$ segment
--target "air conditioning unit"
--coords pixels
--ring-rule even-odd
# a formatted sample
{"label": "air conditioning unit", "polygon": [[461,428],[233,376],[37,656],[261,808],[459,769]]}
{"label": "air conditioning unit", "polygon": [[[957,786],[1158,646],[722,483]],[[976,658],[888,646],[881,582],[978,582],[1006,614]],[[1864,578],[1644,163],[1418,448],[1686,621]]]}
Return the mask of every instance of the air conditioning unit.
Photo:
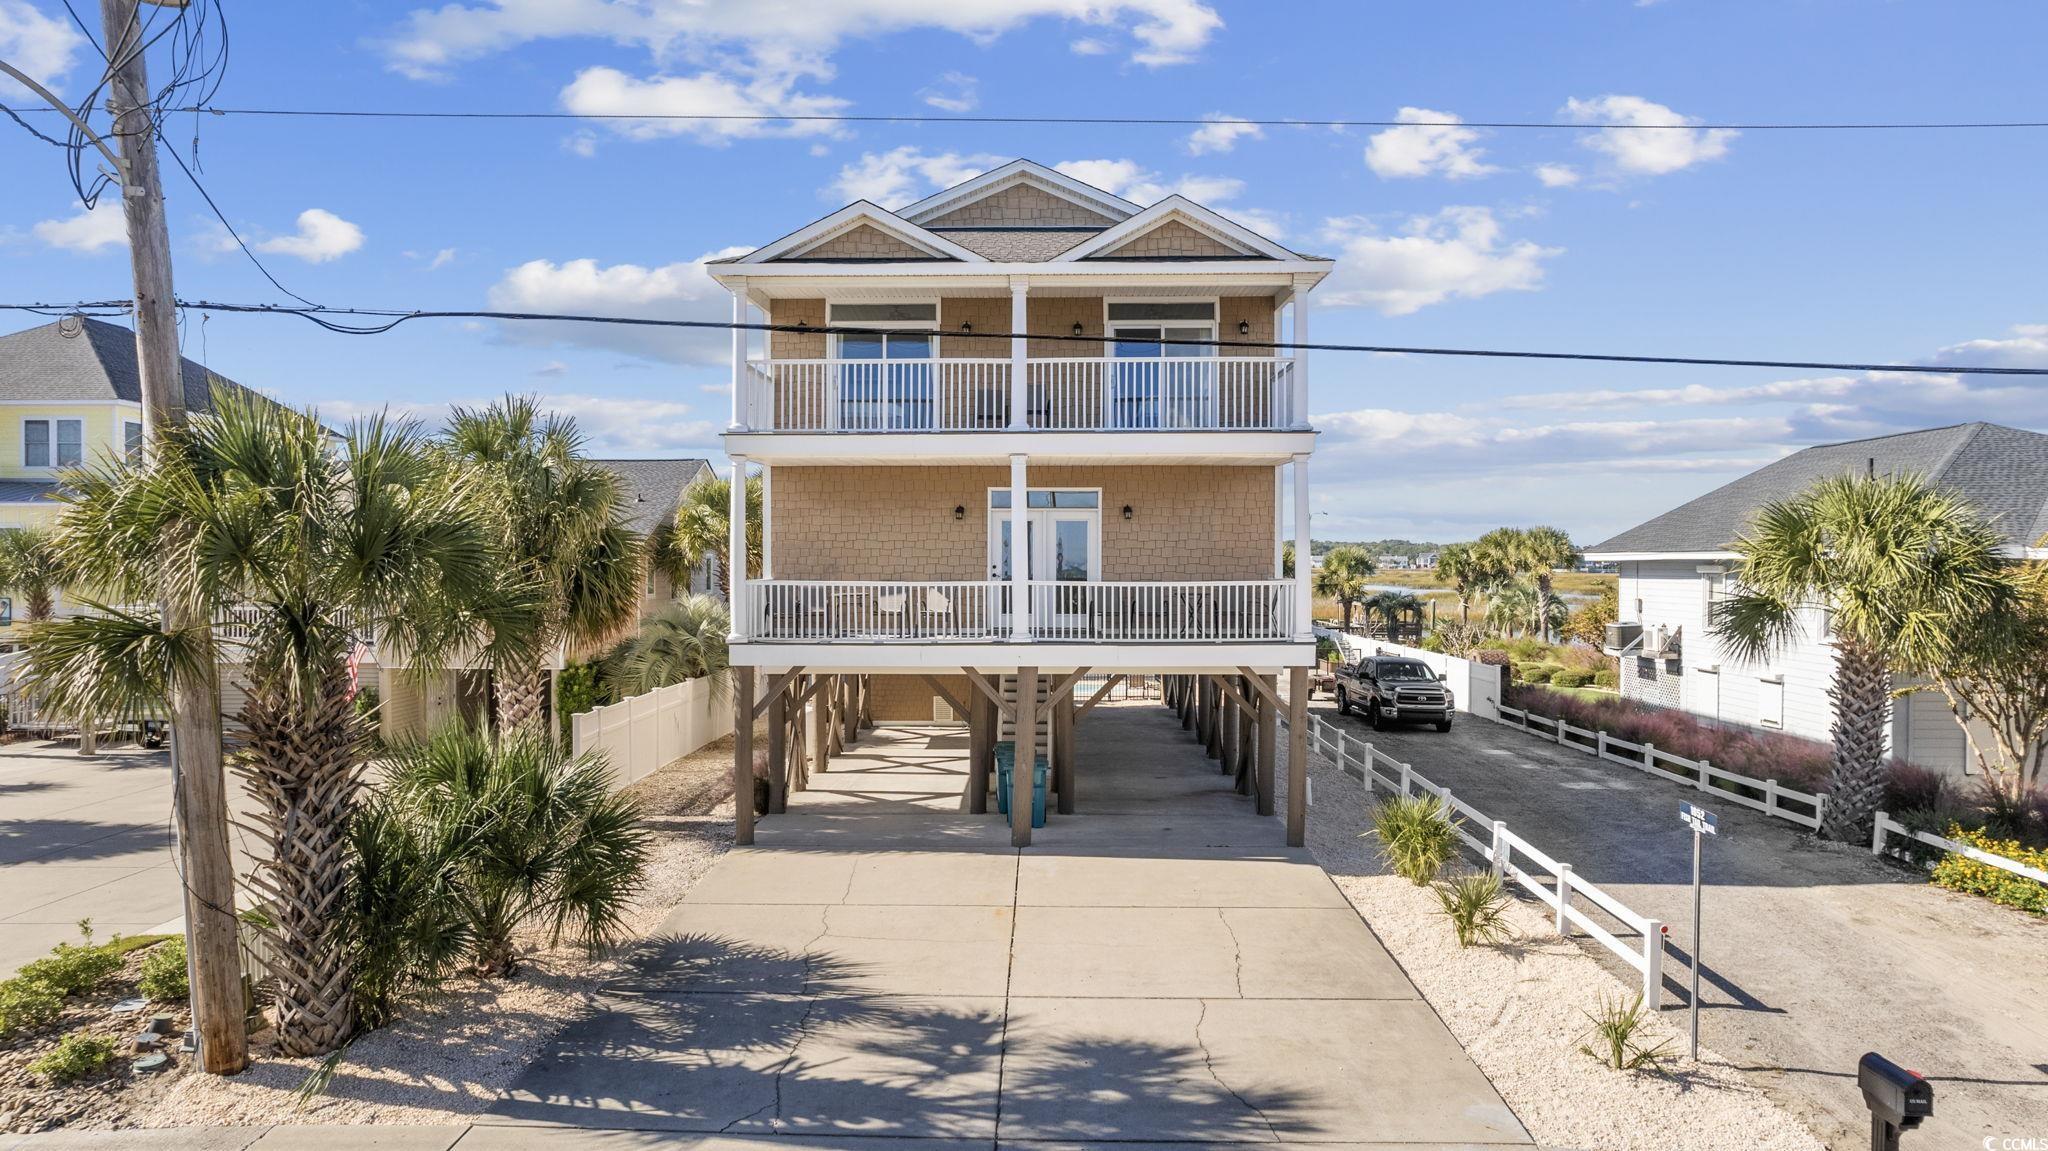
{"label": "air conditioning unit", "polygon": [[1616,623],[1606,624],[1603,648],[1606,654],[1619,656],[1630,652],[1642,638],[1644,629],[1641,623]]}
{"label": "air conditioning unit", "polygon": [[1644,627],[1639,655],[1645,658],[1676,658],[1680,655],[1682,628],[1674,629],[1661,625]]}

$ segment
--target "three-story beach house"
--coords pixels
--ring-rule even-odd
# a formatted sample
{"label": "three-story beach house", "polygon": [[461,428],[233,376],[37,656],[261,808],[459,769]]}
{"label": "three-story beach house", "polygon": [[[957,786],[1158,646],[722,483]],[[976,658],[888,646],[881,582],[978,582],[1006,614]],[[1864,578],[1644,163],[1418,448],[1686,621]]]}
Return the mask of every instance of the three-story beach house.
{"label": "three-story beach house", "polygon": [[[858,711],[882,721],[966,720],[973,732],[971,810],[982,810],[990,745],[1012,740],[1018,763],[1051,749],[1061,811],[1073,806],[1075,688],[1082,675],[1234,676],[1240,707],[1264,710],[1268,812],[1278,676],[1291,676],[1287,700],[1299,721],[1313,658],[1307,564],[1283,576],[1283,541],[1308,555],[1307,476],[1315,435],[1307,420],[1308,361],[1293,345],[1308,338],[1308,294],[1333,268],[1330,261],[1299,254],[1179,195],[1144,208],[1033,162],[1018,160],[896,211],[859,201],[749,253],[710,265],[733,302],[733,332],[731,417],[723,440],[735,473],[762,477],[762,571],[733,588],[731,653],[740,719],[736,779],[752,783],[750,717],[769,715],[770,790],[787,787],[790,726],[819,684],[859,684]],[[745,555],[748,507],[734,484],[732,554]],[[1029,841],[1023,804],[1011,804],[1014,840]],[[751,814],[742,798],[740,837],[751,837]]]}

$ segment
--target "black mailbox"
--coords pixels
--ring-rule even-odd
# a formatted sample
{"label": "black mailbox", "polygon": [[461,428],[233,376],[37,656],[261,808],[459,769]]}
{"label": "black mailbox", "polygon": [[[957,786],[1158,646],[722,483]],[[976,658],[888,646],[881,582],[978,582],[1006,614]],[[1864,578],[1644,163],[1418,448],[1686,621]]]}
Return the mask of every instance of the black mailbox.
{"label": "black mailbox", "polygon": [[1872,1116],[1872,1146],[1875,1151],[1897,1151],[1899,1132],[1912,1129],[1934,1113],[1932,1085],[1918,1073],[1902,1067],[1876,1053],[1867,1053],[1859,1062],[1858,1083]]}

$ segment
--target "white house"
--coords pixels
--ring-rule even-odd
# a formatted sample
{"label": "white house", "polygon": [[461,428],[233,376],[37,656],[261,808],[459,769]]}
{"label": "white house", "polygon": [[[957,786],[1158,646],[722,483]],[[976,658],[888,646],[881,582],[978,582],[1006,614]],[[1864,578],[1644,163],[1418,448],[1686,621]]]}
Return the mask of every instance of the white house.
{"label": "white house", "polygon": [[[1736,557],[1731,548],[1760,505],[1798,493],[1820,478],[1840,474],[1917,474],[1966,497],[2003,529],[2015,557],[2027,553],[2048,529],[2048,435],[1980,422],[1806,448],[1588,549],[1585,559],[1619,564],[1620,624],[1610,632],[1609,652],[1620,657],[1623,696],[1723,721],[1826,740],[1832,719],[1828,690],[1834,664],[1823,611],[1809,612],[1800,644],[1762,664],[1746,664],[1728,655],[1707,631],[1708,605],[1728,590]],[[1895,706],[1890,731],[1891,747],[1914,763],[1959,774],[1971,770],[1966,742],[1940,694],[1921,691]]]}

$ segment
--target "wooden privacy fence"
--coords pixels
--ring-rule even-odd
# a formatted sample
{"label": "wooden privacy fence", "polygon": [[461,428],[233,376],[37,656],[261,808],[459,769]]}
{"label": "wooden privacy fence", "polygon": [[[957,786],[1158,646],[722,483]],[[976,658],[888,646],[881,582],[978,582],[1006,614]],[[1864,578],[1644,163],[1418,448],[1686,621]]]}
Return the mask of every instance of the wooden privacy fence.
{"label": "wooden privacy fence", "polygon": [[1887,841],[1890,836],[1900,836],[2042,883],[2048,883],[2048,872],[1990,852],[1927,832],[1911,829],[1889,817],[1886,812],[1878,811],[1874,820],[1872,853],[1881,857],[1890,853],[1911,861],[1907,854],[1888,845]]}
{"label": "wooden privacy fence", "polygon": [[1583,729],[1564,721],[1501,705],[1497,721],[1542,737],[1549,741],[1701,791],[1715,791],[1716,799],[1732,802],[1811,829],[1819,829],[1825,796],[1812,794],[1779,784],[1775,779],[1761,780],[1712,765],[1707,759],[1695,761],[1657,749],[1652,743],[1631,743],[1602,731]]}
{"label": "wooden privacy fence", "polygon": [[[1557,861],[1508,828],[1413,770],[1411,766],[1383,754],[1368,741],[1349,739],[1343,729],[1313,715],[1310,722],[1310,749],[1366,785],[1369,796],[1375,787],[1404,796],[1426,793],[1439,798],[1461,841],[1490,866],[1496,875],[1512,880],[1552,911],[1555,931],[1565,937],[1575,925],[1641,974],[1643,1001],[1653,1009],[1660,1003],[1664,942],[1662,921],[1639,915],[1612,896],[1577,875],[1570,864]],[[1581,904],[1606,913],[1615,928],[1594,918]],[[1484,838],[1469,833],[1468,825],[1487,829]]]}
{"label": "wooden privacy fence", "polygon": [[713,677],[689,680],[571,716],[572,754],[579,756],[592,751],[606,756],[616,788],[622,788],[732,732],[732,709]]}

